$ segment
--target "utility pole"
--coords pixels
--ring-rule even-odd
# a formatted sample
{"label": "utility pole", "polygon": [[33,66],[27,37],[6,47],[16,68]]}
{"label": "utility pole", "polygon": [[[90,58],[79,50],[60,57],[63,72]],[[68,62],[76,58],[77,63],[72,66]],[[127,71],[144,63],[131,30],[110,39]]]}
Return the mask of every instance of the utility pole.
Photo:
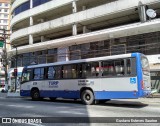
{"label": "utility pole", "polygon": [[5,53],[6,53],[5,56],[6,57],[5,60],[5,85],[7,85],[6,88],[7,86],[7,91],[8,89],[8,68],[7,67],[8,63],[7,59],[8,55],[7,57],[7,52],[6,39],[6,30],[4,28],[4,41],[5,47],[4,45]]}
{"label": "utility pole", "polygon": [[18,74],[17,63],[17,47],[13,45],[12,45],[15,49],[16,47],[16,55],[15,59],[16,59],[14,72],[15,82],[15,91],[16,93],[17,85],[17,78]]}

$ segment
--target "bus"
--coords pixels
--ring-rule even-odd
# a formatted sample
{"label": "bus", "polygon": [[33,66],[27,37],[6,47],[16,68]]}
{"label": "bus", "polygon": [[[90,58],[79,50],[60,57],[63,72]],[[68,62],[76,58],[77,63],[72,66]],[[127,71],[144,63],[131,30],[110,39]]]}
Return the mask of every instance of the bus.
{"label": "bus", "polygon": [[75,60],[69,61],[35,65],[24,67],[22,74],[22,78],[20,88],[20,96],[29,96],[34,100],[39,100],[42,98],[49,98],[52,100],[56,100],[56,98],[76,99],[80,99],[84,104],[89,105],[96,103],[97,101],[101,102],[105,102],[111,99],[134,99],[142,97],[146,97],[151,94],[150,73],[149,64],[148,60],[144,54],[138,53],[133,53],[129,54],[126,54],[110,56],[99,57],[86,59]]}

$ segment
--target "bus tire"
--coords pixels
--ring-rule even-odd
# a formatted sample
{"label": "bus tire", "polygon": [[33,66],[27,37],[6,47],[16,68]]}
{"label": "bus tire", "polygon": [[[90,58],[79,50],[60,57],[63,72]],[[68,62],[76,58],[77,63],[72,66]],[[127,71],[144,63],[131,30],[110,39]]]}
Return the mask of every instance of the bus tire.
{"label": "bus tire", "polygon": [[50,97],[49,98],[51,101],[55,101],[56,99],[56,97]]}
{"label": "bus tire", "polygon": [[38,89],[36,89],[31,92],[31,96],[33,101],[37,101],[40,100],[40,94]]}
{"label": "bus tire", "polygon": [[81,98],[82,102],[86,105],[90,105],[94,103],[94,95],[92,91],[90,90],[84,90],[81,94]]}

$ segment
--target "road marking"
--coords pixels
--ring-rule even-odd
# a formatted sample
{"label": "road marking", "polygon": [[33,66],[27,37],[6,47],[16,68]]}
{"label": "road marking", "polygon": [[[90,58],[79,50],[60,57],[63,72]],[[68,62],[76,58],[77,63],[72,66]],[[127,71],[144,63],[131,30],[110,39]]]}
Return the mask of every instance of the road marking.
{"label": "road marking", "polygon": [[12,107],[13,107],[26,108],[34,108],[34,106],[28,106],[20,105],[16,105],[10,104],[12,105],[6,105]]}

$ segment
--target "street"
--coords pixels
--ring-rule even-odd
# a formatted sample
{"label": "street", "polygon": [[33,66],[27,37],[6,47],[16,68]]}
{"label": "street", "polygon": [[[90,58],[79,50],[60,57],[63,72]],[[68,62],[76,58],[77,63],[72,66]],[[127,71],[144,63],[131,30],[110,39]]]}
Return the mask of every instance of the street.
{"label": "street", "polygon": [[[41,101],[32,101],[31,98],[11,98],[6,97],[6,93],[5,95],[4,93],[0,95],[0,118],[7,117],[160,117],[160,102],[159,98],[144,98],[140,99],[124,100],[112,100],[107,102],[103,104],[92,105],[88,106],[83,105],[80,100],[76,101],[72,100],[69,100],[59,99],[54,102],[49,100],[50,99],[45,99]],[[50,124],[46,124],[44,125],[48,125]]]}

